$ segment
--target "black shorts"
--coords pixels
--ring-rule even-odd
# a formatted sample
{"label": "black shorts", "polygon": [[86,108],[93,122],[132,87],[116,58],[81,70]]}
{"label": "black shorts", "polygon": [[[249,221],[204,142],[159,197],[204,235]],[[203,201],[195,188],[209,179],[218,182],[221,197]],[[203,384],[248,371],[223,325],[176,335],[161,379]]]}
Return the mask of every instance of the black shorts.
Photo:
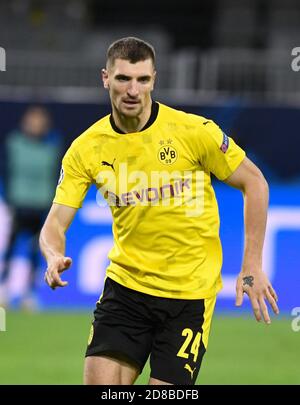
{"label": "black shorts", "polygon": [[198,374],[203,356],[206,350],[211,320],[215,303],[216,297],[194,300],[182,300],[156,297],[129,289],[117,283],[111,279],[107,278],[102,296],[96,307],[87,350],[85,356],[106,355],[115,358],[122,359],[136,366],[141,372],[150,354],[151,377],[173,384],[194,384]]}

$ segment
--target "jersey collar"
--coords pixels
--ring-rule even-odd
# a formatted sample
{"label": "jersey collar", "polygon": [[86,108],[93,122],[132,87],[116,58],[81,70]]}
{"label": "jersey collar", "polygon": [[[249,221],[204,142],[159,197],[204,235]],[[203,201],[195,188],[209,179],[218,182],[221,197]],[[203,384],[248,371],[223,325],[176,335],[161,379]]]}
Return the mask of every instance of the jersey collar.
{"label": "jersey collar", "polygon": [[[139,132],[143,131],[150,127],[155,121],[158,115],[159,109],[159,105],[157,102],[153,101],[152,102],[151,109],[151,113],[149,118],[146,124],[145,125]],[[114,119],[112,114],[110,114],[109,121],[110,119],[110,123],[114,131],[120,134],[127,134],[120,129],[119,129],[115,123]]]}

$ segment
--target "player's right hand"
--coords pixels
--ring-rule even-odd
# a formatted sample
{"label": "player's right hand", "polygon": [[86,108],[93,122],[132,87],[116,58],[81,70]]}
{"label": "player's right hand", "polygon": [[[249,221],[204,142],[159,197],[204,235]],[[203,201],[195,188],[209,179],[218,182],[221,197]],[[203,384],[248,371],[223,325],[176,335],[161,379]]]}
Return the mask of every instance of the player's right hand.
{"label": "player's right hand", "polygon": [[68,283],[68,282],[62,280],[60,276],[60,275],[72,265],[72,260],[70,257],[58,256],[51,259],[51,260],[48,264],[47,270],[45,273],[44,279],[47,284],[54,290],[57,287],[64,287],[69,284]]}

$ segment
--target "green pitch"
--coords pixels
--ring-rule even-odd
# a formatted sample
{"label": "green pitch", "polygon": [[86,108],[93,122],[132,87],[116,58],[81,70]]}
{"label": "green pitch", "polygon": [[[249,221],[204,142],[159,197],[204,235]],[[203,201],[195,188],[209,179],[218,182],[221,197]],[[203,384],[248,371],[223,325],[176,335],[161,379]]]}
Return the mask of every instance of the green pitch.
{"label": "green pitch", "polygon": [[[243,318],[234,318],[227,316],[214,318],[208,351],[204,358],[197,384],[300,384],[300,333],[293,332],[291,328],[291,318],[278,318],[269,326],[255,322],[252,318],[246,318],[243,314]],[[0,384],[81,384],[84,353],[89,332],[91,315],[84,313],[53,313],[31,314],[12,312],[7,312],[6,332],[0,332]],[[146,384],[148,380],[149,368],[147,367],[138,380],[138,384]]]}

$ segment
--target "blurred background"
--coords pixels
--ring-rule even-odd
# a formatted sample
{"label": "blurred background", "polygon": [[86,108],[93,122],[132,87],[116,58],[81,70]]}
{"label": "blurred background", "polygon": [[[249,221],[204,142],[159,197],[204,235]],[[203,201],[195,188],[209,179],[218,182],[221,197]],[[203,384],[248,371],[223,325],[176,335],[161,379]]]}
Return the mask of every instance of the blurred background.
{"label": "blurred background", "polygon": [[[125,36],[138,36],[152,43],[156,49],[158,77],[154,99],[180,109],[213,119],[246,150],[247,154],[262,170],[270,185],[270,205],[264,255],[264,268],[278,293],[281,316],[268,327],[254,322],[248,301],[241,310],[234,307],[236,276],[240,269],[243,247],[242,197],[240,193],[214,180],[221,218],[221,235],[224,252],[223,278],[224,287],[220,294],[212,330],[209,350],[198,379],[198,384],[300,384],[299,356],[300,302],[299,242],[300,228],[300,94],[300,3],[296,0],[186,0],[177,4],[170,0],[145,2],[137,1],[68,0],[62,1],[38,0],[0,0],[0,305],[7,310],[0,321],[0,384],[80,384],[84,353],[93,309],[102,289],[108,251],[112,245],[110,210],[96,205],[95,189],[91,188],[68,233],[67,254],[73,258],[73,268],[65,274],[69,287],[53,292],[43,282],[45,264],[37,249],[37,236],[51,203],[59,173],[61,157],[74,138],[102,116],[110,112],[109,100],[100,80],[100,69],[105,65],[106,49],[112,41]],[[148,377],[147,368],[138,382],[145,383]]]}

